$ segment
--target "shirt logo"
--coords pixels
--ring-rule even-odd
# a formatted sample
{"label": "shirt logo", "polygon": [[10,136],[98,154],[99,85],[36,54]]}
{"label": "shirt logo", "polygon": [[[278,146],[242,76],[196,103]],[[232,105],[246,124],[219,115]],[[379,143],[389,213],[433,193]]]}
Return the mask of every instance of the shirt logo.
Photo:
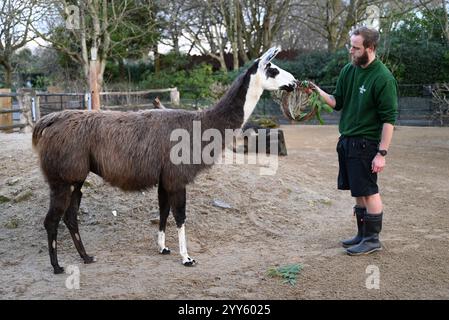
{"label": "shirt logo", "polygon": [[360,94],[362,94],[366,91],[366,87],[365,89],[363,84],[359,89]]}

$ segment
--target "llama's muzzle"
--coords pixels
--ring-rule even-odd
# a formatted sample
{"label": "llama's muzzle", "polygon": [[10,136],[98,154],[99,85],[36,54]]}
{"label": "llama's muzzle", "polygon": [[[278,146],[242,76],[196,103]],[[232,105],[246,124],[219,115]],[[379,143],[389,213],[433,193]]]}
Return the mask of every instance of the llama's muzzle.
{"label": "llama's muzzle", "polygon": [[295,88],[296,87],[296,83],[295,82],[288,85],[285,85],[280,87],[281,90],[284,90],[288,92],[292,92]]}

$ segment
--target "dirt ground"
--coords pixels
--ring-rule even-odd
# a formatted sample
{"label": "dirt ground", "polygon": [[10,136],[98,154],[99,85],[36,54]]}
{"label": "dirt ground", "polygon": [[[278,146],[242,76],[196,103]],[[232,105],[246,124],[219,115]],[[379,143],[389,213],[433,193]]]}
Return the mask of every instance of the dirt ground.
{"label": "dirt ground", "polygon": [[[172,249],[171,255],[159,255],[157,246],[158,212],[156,189],[138,193],[126,193],[103,183],[100,178],[90,175],[83,189],[83,198],[79,215],[80,232],[88,253],[97,256],[97,263],[83,265],[67,230],[61,223],[58,238],[59,261],[62,266],[74,265],[80,269],[80,290],[66,288],[68,274],[54,275],[48,257],[46,234],[43,224],[49,201],[48,189],[39,170],[36,157],[32,150],[30,134],[0,134],[0,298],[5,299],[449,299],[449,128],[398,127],[395,132],[386,167],[379,179],[384,202],[384,222],[381,240],[385,249],[368,256],[352,257],[346,255],[338,241],[354,234],[355,226],[350,193],[336,190],[337,158],[335,150],[338,133],[337,126],[283,126],[289,155],[280,158],[277,174],[269,176],[261,176],[257,165],[217,165],[202,174],[188,188],[186,235],[189,254],[199,263],[189,269],[181,264],[176,227],[171,215],[167,229],[167,246]],[[268,268],[300,262],[303,266],[294,286],[284,283],[281,278],[267,276]],[[372,267],[379,271],[379,287],[370,289],[365,285],[373,279]],[[213,206],[214,199],[230,204],[230,209]]]}

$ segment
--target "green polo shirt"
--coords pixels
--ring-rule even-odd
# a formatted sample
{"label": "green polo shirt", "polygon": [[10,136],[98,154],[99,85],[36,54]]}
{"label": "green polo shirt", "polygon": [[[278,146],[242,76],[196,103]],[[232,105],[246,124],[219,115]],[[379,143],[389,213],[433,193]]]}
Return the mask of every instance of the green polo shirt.
{"label": "green polo shirt", "polygon": [[338,79],[336,88],[333,94],[336,100],[335,110],[342,110],[339,126],[340,135],[351,136],[361,136],[370,139],[380,141],[382,128],[384,123],[390,123],[394,125],[398,114],[398,90],[397,83],[394,77],[384,64],[376,58],[368,67],[362,68],[349,63],[341,71]]}

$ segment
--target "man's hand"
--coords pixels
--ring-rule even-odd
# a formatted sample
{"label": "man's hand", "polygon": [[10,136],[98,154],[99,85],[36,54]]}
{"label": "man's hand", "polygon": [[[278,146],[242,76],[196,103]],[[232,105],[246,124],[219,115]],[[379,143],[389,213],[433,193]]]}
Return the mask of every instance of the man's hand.
{"label": "man's hand", "polygon": [[376,154],[376,155],[372,162],[372,172],[374,173],[378,173],[382,172],[382,171],[385,166],[385,157],[379,154]]}
{"label": "man's hand", "polygon": [[307,87],[302,86],[305,89],[303,89],[305,93],[310,95],[314,91],[316,91],[324,100],[324,102],[332,108],[335,108],[336,104],[335,98],[331,95],[328,94],[311,81],[304,81],[302,82],[307,82]]}

